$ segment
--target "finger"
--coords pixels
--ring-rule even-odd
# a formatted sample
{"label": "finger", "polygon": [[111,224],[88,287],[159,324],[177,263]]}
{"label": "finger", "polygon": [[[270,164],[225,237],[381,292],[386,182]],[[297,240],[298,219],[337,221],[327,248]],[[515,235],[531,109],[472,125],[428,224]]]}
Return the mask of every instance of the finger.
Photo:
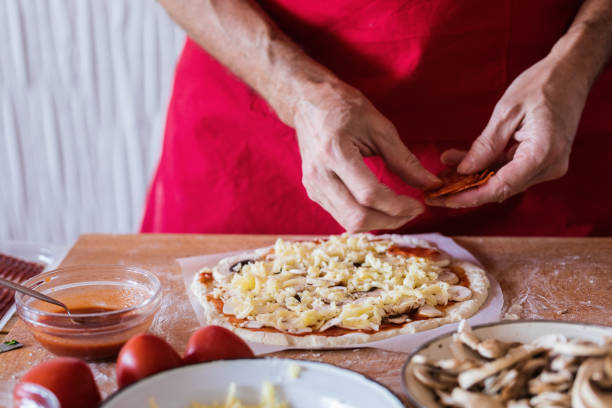
{"label": "finger", "polygon": [[438,178],[422,166],[422,165],[415,155],[406,147],[393,127],[390,127],[387,134],[379,134],[372,138],[379,153],[386,163],[390,170],[399,176],[408,184],[414,187],[422,189],[430,189],[438,186],[441,182]]}
{"label": "finger", "polygon": [[518,147],[513,159],[499,170],[487,183],[475,189],[469,190],[437,200],[427,201],[431,205],[439,205],[454,208],[473,207],[492,202],[500,202],[508,198],[513,195],[521,192],[534,183],[541,174],[540,160],[535,159],[529,144],[531,143],[525,142]]}
{"label": "finger", "polygon": [[466,156],[458,166],[457,171],[464,174],[470,174],[482,170],[494,162],[503,151],[512,135],[520,124],[523,118],[520,105],[513,105],[509,109],[498,103],[486,127],[479,137],[475,140]]}
{"label": "finger", "polygon": [[328,173],[320,185],[324,187],[321,190],[322,195],[320,204],[349,232],[359,232],[368,231],[376,229],[396,229],[403,225],[419,214],[415,213],[409,216],[391,216],[371,208],[365,207],[359,204],[345,185],[334,173]]}
{"label": "finger", "polygon": [[390,188],[380,182],[365,164],[356,146],[354,152],[344,152],[344,158],[338,161],[332,169],[337,175],[355,199],[360,205],[374,209],[391,216],[396,216],[413,217],[419,214],[423,211],[422,205],[417,201],[407,196],[395,194]]}
{"label": "finger", "polygon": [[450,167],[456,167],[465,157],[467,153],[466,151],[455,149],[449,149],[442,153],[440,159],[443,164]]}

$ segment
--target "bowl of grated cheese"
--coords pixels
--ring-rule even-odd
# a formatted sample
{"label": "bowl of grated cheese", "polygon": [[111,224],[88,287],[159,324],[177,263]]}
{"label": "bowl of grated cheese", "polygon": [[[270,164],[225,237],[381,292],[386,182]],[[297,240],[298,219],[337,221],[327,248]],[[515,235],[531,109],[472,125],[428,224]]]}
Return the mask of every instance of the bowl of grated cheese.
{"label": "bowl of grated cheese", "polygon": [[[260,402],[254,405],[250,404],[246,404],[241,401],[238,396],[237,386],[234,382],[229,385],[228,392],[225,400],[222,404],[215,401],[211,404],[204,404],[197,402],[191,402],[188,408],[290,408],[289,404],[283,401],[279,402],[276,397],[276,392],[273,385],[270,382],[264,381],[261,391]],[[154,398],[150,398],[149,403],[149,408],[160,408]]]}
{"label": "bowl of grated cheese", "polygon": [[105,400],[101,407],[106,408],[138,407],[159,408],[310,408],[314,407],[331,408],[364,408],[377,407],[400,408],[404,407],[399,398],[384,386],[356,372],[324,363],[275,358],[257,358],[255,359],[221,360],[186,366],[162,372],[135,383],[118,391]]}

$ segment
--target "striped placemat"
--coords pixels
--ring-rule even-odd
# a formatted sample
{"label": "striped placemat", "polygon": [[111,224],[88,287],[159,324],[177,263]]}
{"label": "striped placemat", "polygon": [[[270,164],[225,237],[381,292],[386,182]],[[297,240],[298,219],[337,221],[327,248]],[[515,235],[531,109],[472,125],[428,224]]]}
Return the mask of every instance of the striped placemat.
{"label": "striped placemat", "polygon": [[[39,274],[44,269],[45,265],[37,263],[25,261],[11,256],[5,255],[0,253],[0,277],[17,283],[21,283],[33,276]],[[0,286],[0,319],[1,319],[14,302],[14,290]]]}

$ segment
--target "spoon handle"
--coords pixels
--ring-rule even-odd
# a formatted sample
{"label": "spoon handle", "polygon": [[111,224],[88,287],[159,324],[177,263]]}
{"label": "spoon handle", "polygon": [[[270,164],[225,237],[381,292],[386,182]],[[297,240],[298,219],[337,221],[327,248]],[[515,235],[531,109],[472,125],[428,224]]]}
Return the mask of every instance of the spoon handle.
{"label": "spoon handle", "polygon": [[46,302],[54,304],[63,308],[68,311],[67,306],[63,303],[57,300],[47,296],[41,293],[28,288],[24,286],[5,279],[0,277],[0,285],[2,285],[10,288],[25,294]]}

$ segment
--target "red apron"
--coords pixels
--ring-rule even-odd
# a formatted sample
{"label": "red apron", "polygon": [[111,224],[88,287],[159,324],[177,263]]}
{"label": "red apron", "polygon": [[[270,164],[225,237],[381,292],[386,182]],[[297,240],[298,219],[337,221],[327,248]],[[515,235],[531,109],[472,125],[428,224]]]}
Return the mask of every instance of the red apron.
{"label": "red apron", "polygon": [[[364,93],[396,126],[404,142],[431,172],[440,171],[439,154],[448,147],[468,148],[486,124],[496,102],[514,78],[544,56],[569,27],[581,3],[575,0],[427,0],[339,0],[335,1],[269,0],[259,2],[280,27],[315,59]],[[163,152],[149,193],[142,232],[248,233],[337,233],[344,230],[326,211],[309,199],[301,183],[301,161],[293,129],[281,123],[265,101],[189,39],[177,66],[173,93],[168,113]],[[569,172],[564,178],[536,186],[502,204],[492,204],[473,209],[428,208],[425,214],[402,228],[402,232],[439,231],[446,234],[511,235],[599,235],[612,233],[612,188],[612,68],[608,67],[591,92],[572,152]],[[388,172],[379,158],[367,159],[376,176],[398,192],[421,198],[422,193],[403,184],[396,176]]]}

